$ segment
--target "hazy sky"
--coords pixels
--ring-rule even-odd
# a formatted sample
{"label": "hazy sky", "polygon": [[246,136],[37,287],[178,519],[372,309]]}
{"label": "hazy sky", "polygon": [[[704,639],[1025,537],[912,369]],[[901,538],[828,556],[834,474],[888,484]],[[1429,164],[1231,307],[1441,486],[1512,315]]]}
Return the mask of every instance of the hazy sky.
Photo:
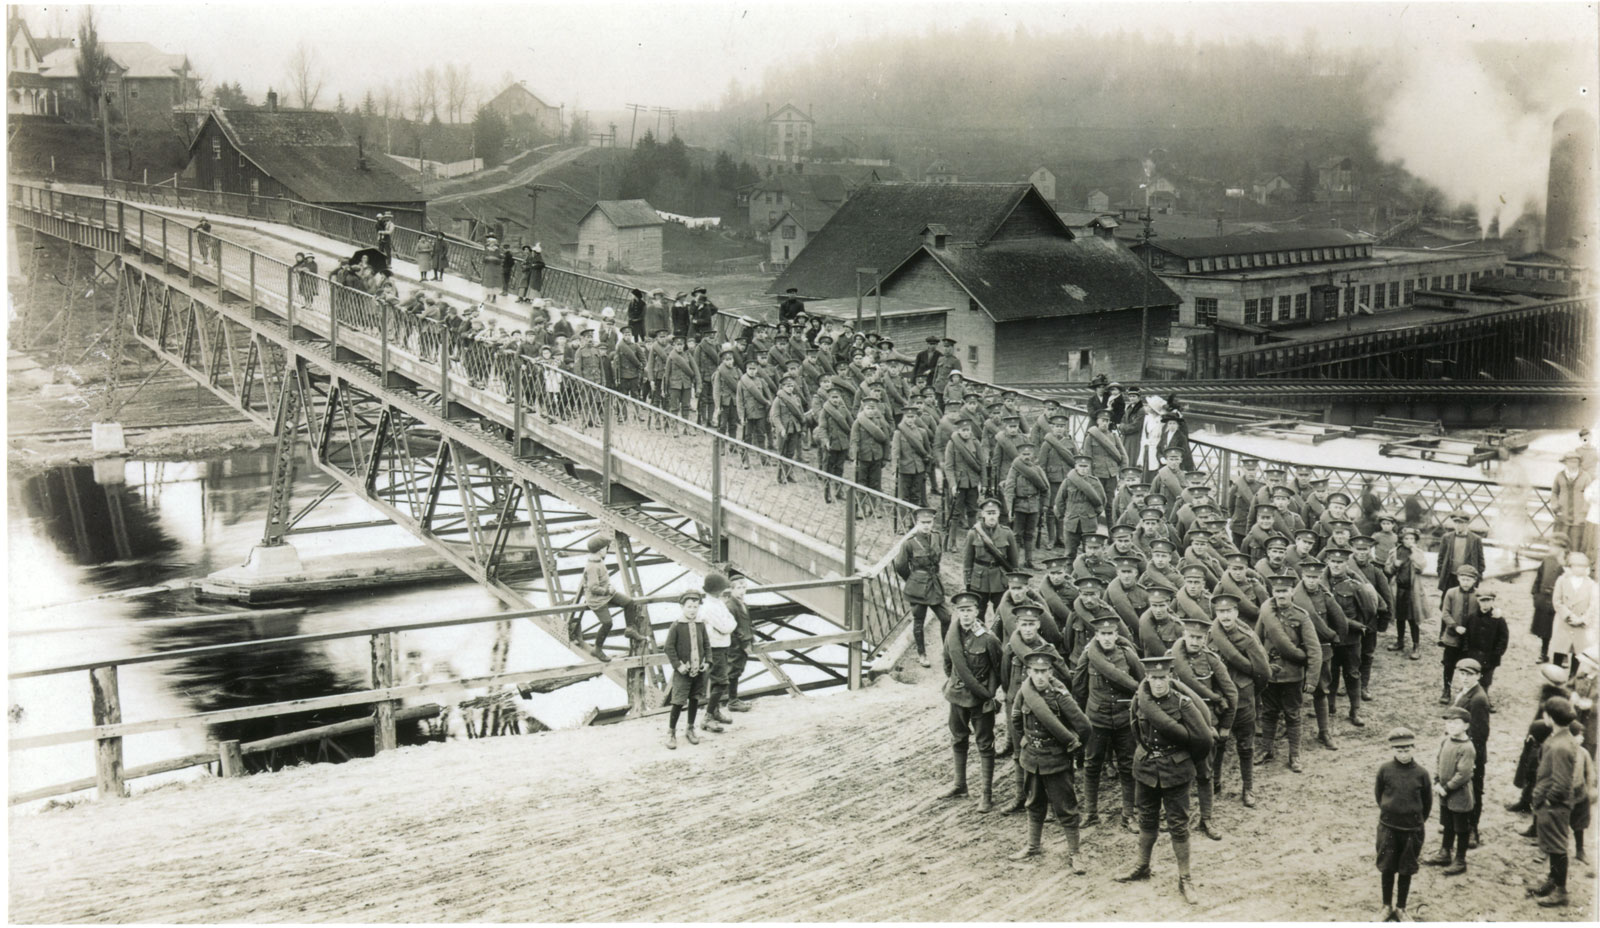
{"label": "hazy sky", "polygon": [[[300,39],[315,45],[327,75],[322,105],[330,106],[339,91],[354,104],[366,89],[431,64],[470,64],[477,82],[494,85],[509,70],[550,102],[611,111],[628,102],[687,109],[716,103],[731,78],[755,85],[772,62],[858,38],[955,26],[977,21],[1007,32],[1020,23],[1031,30],[1151,31],[1198,38],[1275,39],[1297,46],[1312,29],[1323,46],[1363,45],[1406,55],[1421,46],[1466,42],[1476,37],[1595,40],[1595,3],[1230,3],[930,2],[926,0],[794,3],[657,0],[653,2],[395,3],[292,3],[257,0],[248,3],[134,4],[99,6],[102,38],[113,41],[148,41],[170,51],[186,51],[207,80],[239,80],[256,99],[271,85],[284,90],[285,63]],[[76,23],[78,6],[49,7],[23,6],[33,27]]]}

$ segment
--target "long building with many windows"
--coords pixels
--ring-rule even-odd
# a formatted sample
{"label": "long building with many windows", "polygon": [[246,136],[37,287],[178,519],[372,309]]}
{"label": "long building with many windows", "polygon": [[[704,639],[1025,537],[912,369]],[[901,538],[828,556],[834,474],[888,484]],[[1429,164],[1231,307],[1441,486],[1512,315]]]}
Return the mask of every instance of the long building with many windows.
{"label": "long building with many windows", "polygon": [[1367,236],[1338,229],[1324,229],[1217,236],[1156,241],[1135,248],[1142,254],[1147,246],[1151,269],[1182,297],[1174,336],[1216,333],[1218,348],[1271,341],[1275,332],[1349,316],[1382,313],[1413,308],[1418,293],[1426,291],[1466,291],[1481,277],[1498,274],[1505,263],[1504,253],[1491,248],[1435,250],[1380,247]]}

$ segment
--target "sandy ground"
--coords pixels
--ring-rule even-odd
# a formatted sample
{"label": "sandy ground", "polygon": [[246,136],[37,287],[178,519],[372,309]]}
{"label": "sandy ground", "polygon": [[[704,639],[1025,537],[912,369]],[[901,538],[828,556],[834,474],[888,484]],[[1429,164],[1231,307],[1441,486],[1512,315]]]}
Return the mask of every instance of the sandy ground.
{"label": "sandy ground", "polygon": [[[1309,746],[1303,776],[1275,764],[1258,771],[1258,808],[1239,805],[1237,773],[1227,773],[1217,815],[1226,840],[1193,842],[1199,908],[1180,903],[1170,845],[1158,844],[1152,882],[1124,886],[1110,880],[1135,857],[1135,837],[1103,827],[1086,834],[1087,876],[1061,873],[1062,837],[1052,824],[1046,834],[1046,858],[1020,865],[1004,859],[1025,837],[1022,817],[978,814],[973,802],[935,800],[950,774],[937,672],[912,667],[859,693],[761,700],[726,733],[668,752],[660,718],[573,731],[413,747],[376,759],[160,788],[126,801],[10,815],[10,918],[21,922],[142,921],[1007,920],[1362,920],[1377,909],[1371,778],[1386,755],[1381,733],[1402,721],[1418,729],[1425,766],[1442,731],[1435,705],[1439,665],[1431,651],[1417,663],[1380,650],[1367,728],[1339,723],[1340,751]],[[1593,868],[1573,865],[1573,907],[1552,913],[1524,898],[1523,881],[1543,874],[1531,843],[1515,835],[1516,818],[1502,810],[1535,685],[1524,610],[1511,619],[1516,641],[1496,686],[1503,708],[1494,717],[1483,847],[1469,854],[1470,873],[1453,879],[1426,867],[1413,886],[1410,914],[1425,920],[1580,921],[1594,916]],[[1010,762],[1001,761],[996,801],[1011,796]]]}

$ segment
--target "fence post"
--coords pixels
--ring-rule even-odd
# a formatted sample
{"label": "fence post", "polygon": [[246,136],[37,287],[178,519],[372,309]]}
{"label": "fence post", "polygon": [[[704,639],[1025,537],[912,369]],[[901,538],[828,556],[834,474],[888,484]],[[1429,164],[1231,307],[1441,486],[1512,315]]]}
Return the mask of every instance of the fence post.
{"label": "fence post", "polygon": [[449,372],[450,350],[449,340],[451,336],[450,332],[445,326],[439,325],[440,335],[440,395],[441,401],[440,408],[441,416],[448,418],[449,414]]}
{"label": "fence post", "polygon": [[387,387],[390,364],[389,352],[390,308],[387,304],[379,304],[380,328],[380,384]]}
{"label": "fence post", "polygon": [[613,410],[610,396],[604,393],[597,393],[603,405],[602,458],[602,502],[606,507],[611,505],[613,470],[612,456]]}
{"label": "fence post", "polygon": [[145,222],[146,214],[145,210],[139,209],[139,233],[137,253],[140,259],[141,264],[145,263],[145,258],[147,243],[146,239]]}
{"label": "fence post", "polygon": [[192,286],[194,279],[194,250],[196,234],[194,228],[187,228],[187,234],[186,238],[187,246],[187,275]]}
{"label": "fence post", "polygon": [[221,776],[229,778],[246,776],[246,771],[244,765],[240,742],[236,740],[218,742],[219,764]]}
{"label": "fence post", "polygon": [[724,454],[724,437],[720,434],[714,434],[712,444],[711,481],[711,519],[712,559],[720,561],[723,555],[722,470],[722,462]]}
{"label": "fence post", "polygon": [[[95,753],[97,794],[99,799],[122,798],[128,795],[123,775],[123,746],[121,737],[96,739]],[[91,681],[93,722],[97,726],[118,724],[122,722],[116,665],[93,668],[90,672]]]}
{"label": "fence post", "polygon": [[[857,499],[855,486],[851,484],[845,487],[844,573],[849,580],[845,587],[845,622],[847,631],[861,630],[862,585],[860,580],[855,578],[856,570],[856,523]],[[854,690],[860,688],[864,641],[853,641],[848,643],[848,688]]]}
{"label": "fence post", "polygon": [[170,269],[170,250],[168,232],[168,220],[162,216],[162,259],[163,263],[162,268],[164,272]]}
{"label": "fence post", "polygon": [[341,301],[339,292],[330,281],[329,294],[329,332],[330,352],[333,358],[337,361],[339,323],[337,309]]}
{"label": "fence post", "polygon": [[[393,636],[390,632],[371,635],[373,685],[375,689],[391,687],[394,683],[393,664]],[[398,746],[395,722],[396,701],[384,701],[375,704],[374,746],[376,752],[393,750]]]}
{"label": "fence post", "polygon": [[125,221],[124,204],[119,199],[116,203],[118,247],[117,250],[119,254],[126,252],[126,240]]}
{"label": "fence post", "polygon": [[512,456],[520,459],[522,452],[524,385],[526,361],[519,352],[513,362],[512,393],[513,414],[512,421]]}
{"label": "fence post", "polygon": [[256,261],[257,254],[253,249],[248,252],[249,258],[249,301],[253,311],[257,304]]}
{"label": "fence post", "polygon": [[286,269],[286,319],[289,330],[289,335],[291,339],[295,338],[294,330],[296,317],[295,268],[292,266]]}

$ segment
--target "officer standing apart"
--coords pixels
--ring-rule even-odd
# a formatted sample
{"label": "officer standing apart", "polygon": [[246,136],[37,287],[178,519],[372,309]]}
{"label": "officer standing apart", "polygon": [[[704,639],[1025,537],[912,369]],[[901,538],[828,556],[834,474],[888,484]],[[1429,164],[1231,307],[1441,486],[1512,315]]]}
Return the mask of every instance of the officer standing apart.
{"label": "officer standing apart", "polygon": [[1188,905],[1199,903],[1190,877],[1190,847],[1188,838],[1190,782],[1195,778],[1193,755],[1207,756],[1213,745],[1211,723],[1199,702],[1179,692],[1170,676],[1172,659],[1168,656],[1143,658],[1147,678],[1138,687],[1132,709],[1132,725],[1137,746],[1134,763],[1135,790],[1140,819],[1139,858],[1135,868],[1116,879],[1120,882],[1144,881],[1151,877],[1150,862],[1163,810],[1179,871],[1178,891]]}
{"label": "officer standing apart", "polygon": [[1079,811],[1071,774],[1071,759],[1091,725],[1064,684],[1056,677],[1051,653],[1037,652],[1026,657],[1027,680],[1022,683],[1010,708],[1010,730],[1020,733],[1017,762],[1022,772],[1022,789],[1029,820],[1027,844],[1010,858],[1019,861],[1042,854],[1041,841],[1047,806],[1053,810],[1066,835],[1067,849],[1066,869],[1077,875],[1087,871],[1079,861]]}

